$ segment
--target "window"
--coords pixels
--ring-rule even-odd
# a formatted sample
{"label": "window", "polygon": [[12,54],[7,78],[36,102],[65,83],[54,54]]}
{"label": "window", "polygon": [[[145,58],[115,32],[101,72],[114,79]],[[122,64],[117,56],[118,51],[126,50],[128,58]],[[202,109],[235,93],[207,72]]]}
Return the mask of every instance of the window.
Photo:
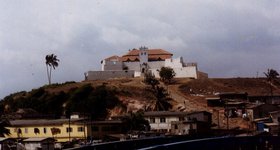
{"label": "window", "polygon": [[44,128],[43,130],[46,135],[47,132],[47,128]]}
{"label": "window", "polygon": [[155,118],[150,118],[150,123],[155,123]]}
{"label": "window", "polygon": [[78,129],[78,132],[84,132],[84,127],[78,127],[77,131]]}
{"label": "window", "polygon": [[160,123],[165,123],[166,121],[166,119],[162,117],[161,119],[160,117]]}
{"label": "window", "polygon": [[37,128],[34,128],[34,132],[35,134],[39,134],[40,132],[41,131]]}
{"label": "window", "polygon": [[25,133],[28,133],[28,128],[25,128]]}
{"label": "window", "polygon": [[22,130],[19,128],[17,131],[18,134],[22,134]]}
{"label": "window", "polygon": [[70,127],[66,128],[66,132],[69,133],[67,132],[72,132],[73,129],[71,127],[69,128]]}
{"label": "window", "polygon": [[174,129],[178,129],[178,125],[176,123],[174,126]]}

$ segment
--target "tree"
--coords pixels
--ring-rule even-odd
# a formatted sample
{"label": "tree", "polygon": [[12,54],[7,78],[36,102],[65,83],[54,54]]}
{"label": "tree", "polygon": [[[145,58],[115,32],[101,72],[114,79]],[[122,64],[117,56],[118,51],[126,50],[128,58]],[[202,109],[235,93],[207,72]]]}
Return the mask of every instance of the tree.
{"label": "tree", "polygon": [[273,84],[276,80],[279,75],[279,74],[276,70],[272,69],[268,69],[266,73],[265,71],[264,73],[266,77],[268,82],[269,82],[270,86],[270,93],[272,97],[273,94],[273,90],[272,86]]}
{"label": "tree", "polygon": [[57,56],[53,54],[49,54],[51,55],[46,55],[45,60],[46,60],[45,64],[46,62],[47,71],[47,75],[49,83],[50,85],[51,83],[51,77],[52,69],[56,69],[54,68],[58,67],[59,58],[58,60],[57,57]]}
{"label": "tree", "polygon": [[154,106],[153,111],[166,111],[172,108],[172,105],[170,103],[170,98],[168,98],[168,94],[165,88],[160,86],[156,86],[155,93],[154,92],[156,99]]}
{"label": "tree", "polygon": [[145,83],[152,86],[152,89],[156,89],[155,88],[157,84],[158,86],[159,82],[151,72],[147,72],[146,74],[145,72],[144,81]]}
{"label": "tree", "polygon": [[170,83],[172,79],[173,79],[176,74],[172,68],[168,67],[162,67],[159,72],[160,77],[162,81],[166,83]]}
{"label": "tree", "polygon": [[2,119],[1,117],[0,124],[0,137],[4,137],[4,135],[9,135],[10,134],[10,130],[5,127],[9,125],[9,121],[6,119]]}
{"label": "tree", "polygon": [[127,131],[133,131],[131,130],[141,131],[145,131],[150,130],[150,126],[148,121],[144,119],[143,112],[139,112],[133,113],[132,112],[127,116],[125,116],[122,120],[124,123],[126,127]]}

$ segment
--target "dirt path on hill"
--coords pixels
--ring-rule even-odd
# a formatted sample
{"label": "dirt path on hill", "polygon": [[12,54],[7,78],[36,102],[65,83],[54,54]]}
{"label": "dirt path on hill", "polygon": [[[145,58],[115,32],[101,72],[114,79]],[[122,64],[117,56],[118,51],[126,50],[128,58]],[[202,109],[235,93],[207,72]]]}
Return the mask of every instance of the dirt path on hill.
{"label": "dirt path on hill", "polygon": [[169,85],[168,87],[168,91],[170,96],[173,100],[177,102],[178,103],[174,105],[173,109],[175,110],[186,111],[186,112],[193,111],[210,111],[206,108],[208,107],[202,103],[198,102],[200,98],[201,100],[202,98],[203,97],[187,96],[185,95],[179,91],[179,87],[176,83],[175,85]]}

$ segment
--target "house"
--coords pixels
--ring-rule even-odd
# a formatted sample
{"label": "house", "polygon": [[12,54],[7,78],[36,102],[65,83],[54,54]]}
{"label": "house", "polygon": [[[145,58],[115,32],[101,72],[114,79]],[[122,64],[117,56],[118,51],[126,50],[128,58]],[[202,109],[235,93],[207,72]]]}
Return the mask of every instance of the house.
{"label": "house", "polygon": [[197,111],[193,112],[187,114],[187,118],[188,120],[192,120],[208,123],[210,126],[212,122],[212,113],[205,111]]}
{"label": "house", "polygon": [[224,100],[228,100],[243,101],[247,101],[248,93],[246,92],[221,92],[223,93],[218,93],[218,97],[219,95],[220,99]]}
{"label": "house", "polygon": [[203,124],[208,124],[206,125],[210,127],[210,126],[212,122],[212,114],[206,111],[200,111],[188,113],[186,112],[182,112],[164,111],[151,111],[147,112],[144,112],[144,118],[149,121],[150,127],[151,125],[151,130],[163,132],[171,132],[173,122],[179,122],[182,124],[188,124],[188,125],[190,128],[193,124],[194,128],[198,123],[196,122],[200,122]]}
{"label": "house", "polygon": [[207,101],[207,105],[211,107],[228,107],[236,109],[243,109],[243,111],[247,102],[247,100],[248,94],[245,92],[223,92],[221,93],[217,93],[215,97],[209,97],[205,98]]}
{"label": "house", "polygon": [[86,78],[88,80],[96,80],[114,78],[128,77],[126,78],[138,77],[144,74],[142,73],[150,72],[158,78],[159,74],[158,70],[159,70],[163,67],[169,67],[173,68],[174,72],[176,73],[175,78],[207,78],[208,76],[207,74],[197,70],[197,63],[185,63],[181,57],[174,59],[172,58],[173,54],[165,50],[161,49],[149,49],[146,47],[141,47],[138,49],[133,49],[128,51],[125,55],[121,56],[116,56],[116,55],[106,58],[101,61],[101,71],[88,71]]}
{"label": "house", "polygon": [[59,142],[65,142],[74,139],[85,139],[85,134],[86,136],[88,132],[88,128],[86,128],[84,119],[50,119],[52,120],[44,119],[35,119],[31,120],[10,120],[10,124],[11,125],[6,128],[10,130],[11,135],[6,135],[6,137],[11,138],[25,139],[26,138],[45,138],[52,137]]}
{"label": "house", "polygon": [[192,120],[189,120],[185,121],[175,121],[171,123],[171,134],[174,135],[197,135],[208,134],[210,131],[210,125],[208,123],[199,121]]}
{"label": "house", "polygon": [[152,130],[160,132],[170,132],[171,130],[171,122],[174,121],[179,121],[186,120],[187,114],[186,112],[182,112],[164,111],[150,111],[148,112],[144,112],[144,118],[149,121],[149,122],[151,129]]}
{"label": "house", "polygon": [[102,121],[95,121],[91,123],[89,122],[88,125],[90,124],[92,132],[91,132],[89,136],[94,138],[95,139],[103,139],[105,136],[110,135],[120,135],[124,133],[125,131],[124,127],[124,123],[120,120],[106,120]]}
{"label": "house", "polygon": [[30,138],[47,138],[51,137],[55,139],[58,143],[70,141],[74,139],[84,139],[82,140],[89,139],[101,139],[105,136],[109,134],[119,134],[124,133],[124,127],[122,121],[115,120],[93,121],[92,122],[82,118],[73,118],[71,119],[56,119],[48,120],[44,119],[28,120],[11,120],[10,123],[11,125],[6,128],[10,130],[11,135],[6,135],[6,137],[13,138],[21,139]]}
{"label": "house", "polygon": [[29,139],[24,139],[23,142],[24,145],[27,150],[39,150],[37,149],[44,150],[53,150],[55,149],[54,144],[55,146],[54,142],[55,144],[55,139],[51,138],[27,138]]}
{"label": "house", "polygon": [[254,120],[260,118],[268,117],[271,115],[268,113],[275,111],[279,111],[280,109],[279,107],[271,104],[254,104],[256,105],[248,106],[246,109],[246,113],[248,117],[250,120]]}
{"label": "house", "polygon": [[177,135],[187,135],[200,134],[204,134],[209,133],[212,122],[212,115],[210,112],[204,111],[198,111],[196,112],[192,112],[187,114],[187,119],[185,120],[177,121],[173,121],[171,124],[171,133]]}
{"label": "house", "polygon": [[8,138],[0,137],[0,150],[8,150],[11,148],[9,147],[13,147],[11,146],[15,144],[15,140],[10,138]]}

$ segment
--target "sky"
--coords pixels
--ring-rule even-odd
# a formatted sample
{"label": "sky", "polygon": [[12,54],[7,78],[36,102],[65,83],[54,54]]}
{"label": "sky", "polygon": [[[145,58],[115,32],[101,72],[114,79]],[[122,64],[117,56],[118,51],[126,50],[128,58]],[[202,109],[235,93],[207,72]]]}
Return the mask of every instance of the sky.
{"label": "sky", "polygon": [[231,1],[219,0],[89,0],[0,0],[0,99],[14,92],[28,91],[48,84],[45,61],[45,56],[54,53],[60,61],[59,65],[53,73],[52,83],[63,83],[67,81],[74,81],[78,82],[84,80],[84,73],[90,70],[101,70],[101,60],[112,55],[123,55],[130,49],[145,46],[149,48],[161,48],[173,53],[175,58],[182,56],[185,62],[197,62],[199,70],[208,73],[210,78],[251,77],[263,76],[269,67],[280,72],[279,58],[280,54],[280,1],[274,0],[267,1],[261,0],[237,0]]}

